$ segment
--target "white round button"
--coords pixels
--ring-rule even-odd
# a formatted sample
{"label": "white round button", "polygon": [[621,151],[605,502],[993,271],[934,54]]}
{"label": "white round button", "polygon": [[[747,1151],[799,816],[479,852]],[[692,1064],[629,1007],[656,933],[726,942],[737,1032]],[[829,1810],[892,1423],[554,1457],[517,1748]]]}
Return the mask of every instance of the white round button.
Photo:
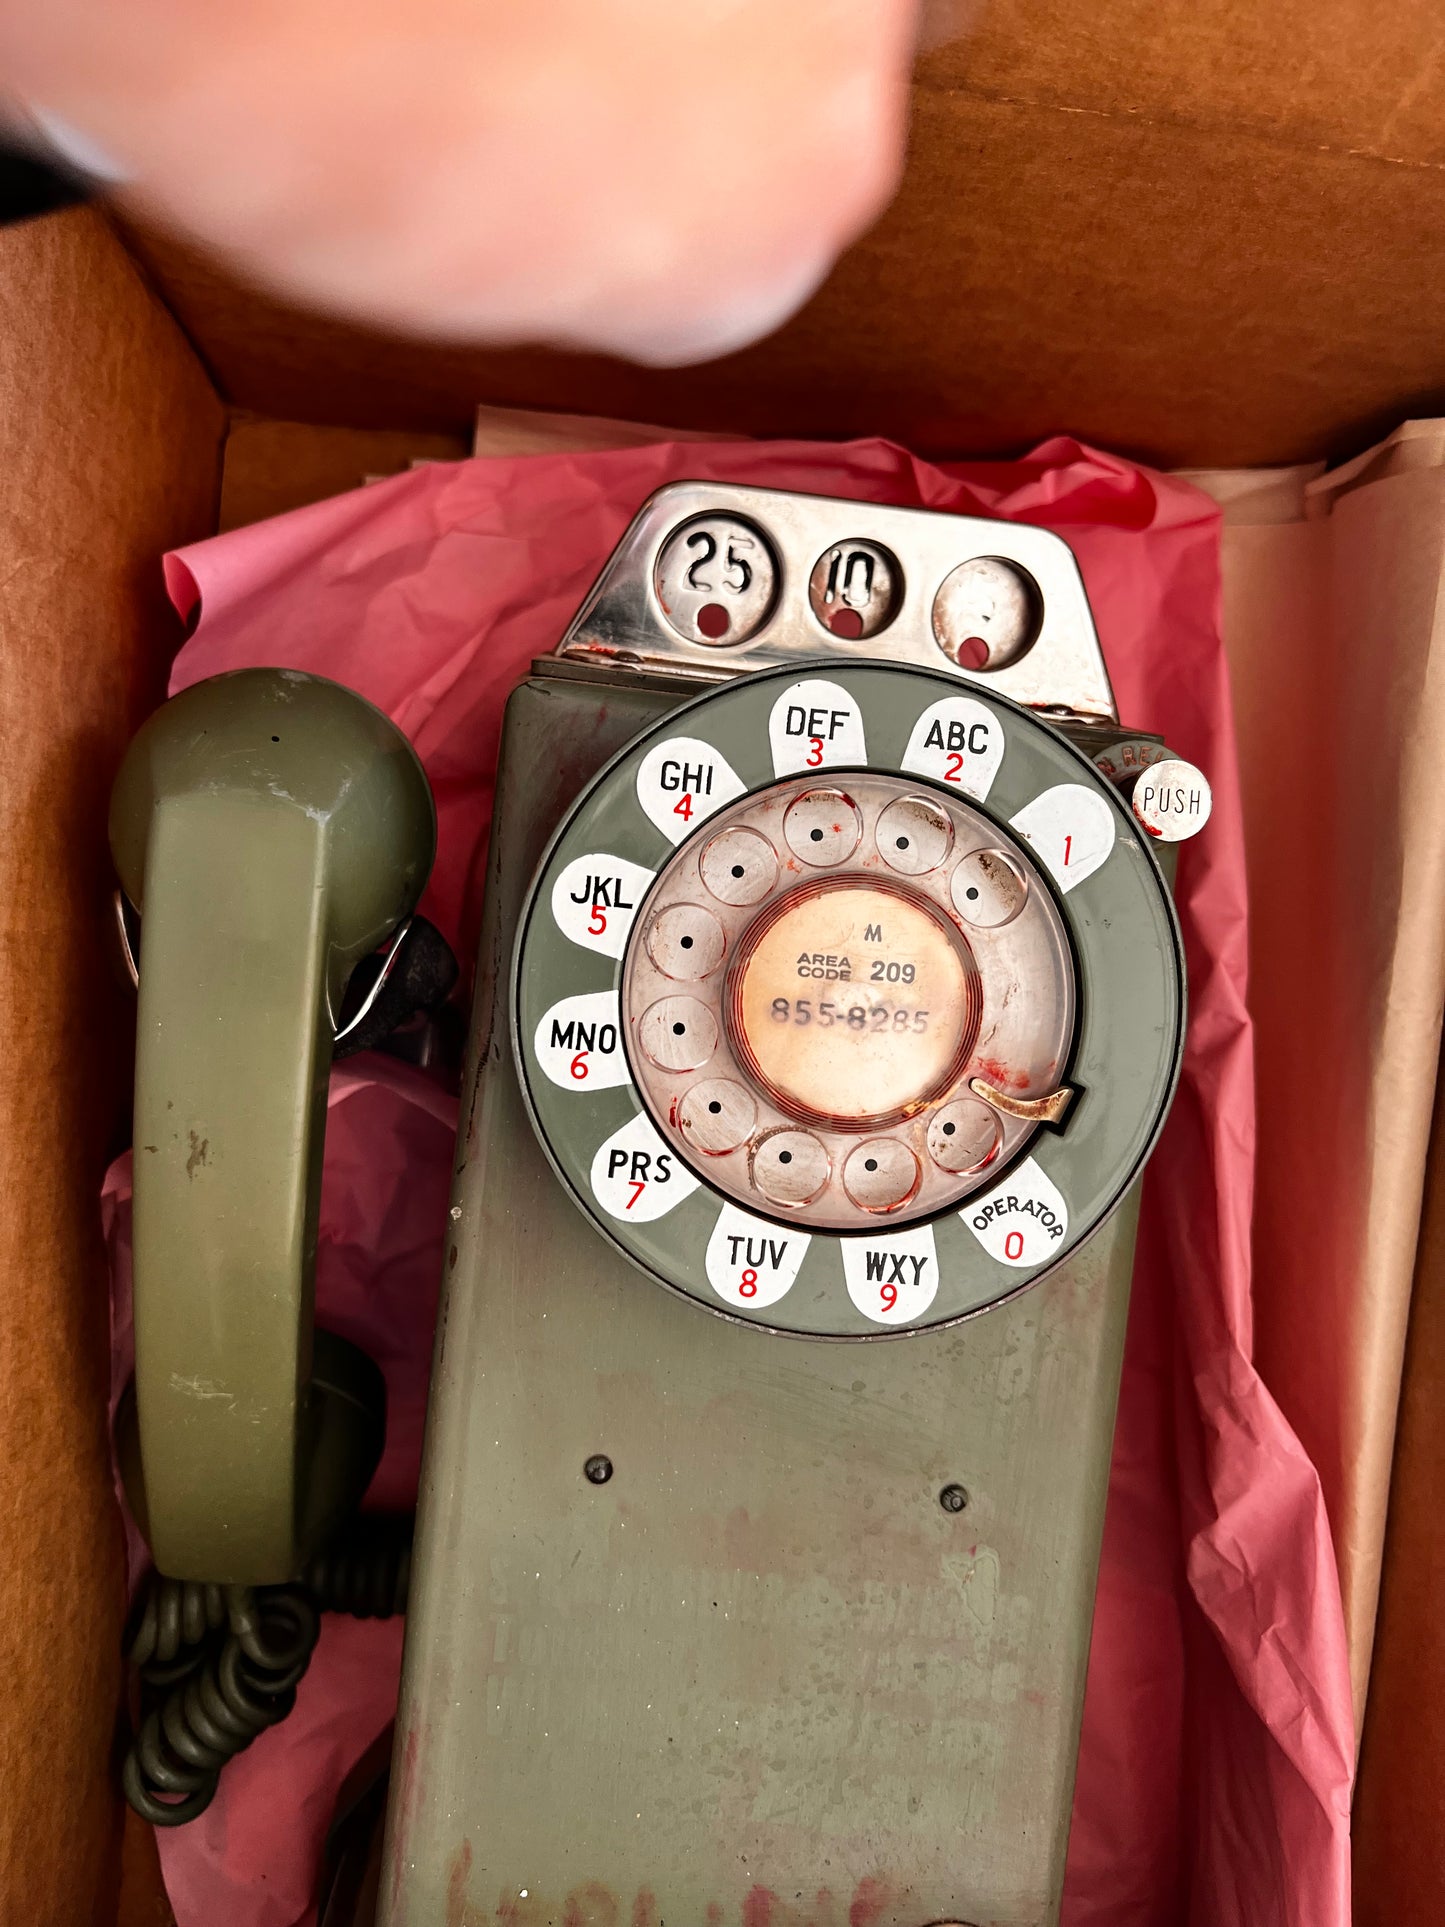
{"label": "white round button", "polygon": [[1212,790],[1199,768],[1180,759],[1167,759],[1148,767],[1136,780],[1130,800],[1134,816],[1151,837],[1171,842],[1188,839],[1204,827],[1212,811]]}

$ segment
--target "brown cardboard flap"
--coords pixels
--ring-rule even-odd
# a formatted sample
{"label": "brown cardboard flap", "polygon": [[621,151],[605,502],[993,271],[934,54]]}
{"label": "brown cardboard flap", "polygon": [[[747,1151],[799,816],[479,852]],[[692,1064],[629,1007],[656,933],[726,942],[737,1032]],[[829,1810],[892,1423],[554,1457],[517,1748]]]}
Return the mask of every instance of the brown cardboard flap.
{"label": "brown cardboard flap", "polygon": [[121,1681],[122,1549],[107,1445],[108,1301],[97,1204],[106,1160],[123,1135],[133,1005],[112,968],[106,818],[109,784],[126,738],[159,696],[178,631],[164,604],[157,556],[169,544],[205,533],[213,523],[222,411],[194,355],[99,218],[82,210],[0,233],[0,516],[5,536],[0,591],[0,914],[5,922],[0,962],[0,1274],[6,1285],[0,1330],[0,1491],[4,1497],[0,1600],[0,1913],[45,1927],[112,1918],[119,1874],[120,1812],[112,1755]]}
{"label": "brown cardboard flap", "polygon": [[1354,1905],[1357,1927],[1434,1927],[1445,1915],[1445,1857],[1441,1851],[1441,1819],[1445,1809],[1445,1747],[1441,1746],[1445,1701],[1445,1534],[1441,1534],[1442,1474],[1445,1462],[1445,1200],[1445,1085],[1441,1082],[1433,1125],[1420,1249],[1411,1308],[1376,1644],[1354,1817]]}
{"label": "brown cardboard flap", "polygon": [[1445,574],[1445,428],[1412,423],[1386,444],[1334,473],[1201,480],[1225,499],[1224,628],[1234,683],[1250,884],[1252,1013],[1256,1022],[1259,1136],[1254,1229],[1256,1362],[1318,1468],[1329,1508],[1344,1599],[1358,1724],[1366,1705],[1400,1380],[1445,994],[1445,807],[1438,780],[1439,746],[1445,735],[1441,584]]}
{"label": "brown cardboard flap", "polygon": [[1261,464],[1347,453],[1409,414],[1445,404],[1445,348],[1428,291],[1445,281],[1445,76],[1436,56],[1437,13],[1423,4],[1363,10],[1352,0],[1256,7],[1235,1],[993,0],[972,34],[925,55],[917,77],[908,175],[895,205],[794,322],[749,351],[691,370],[644,370],[596,357],[401,343],[297,311],[250,291],[193,252],[155,234],[132,236],[232,402],[274,417],[461,431],[478,400],[768,436],[887,433],[926,454],[1007,452],[1060,429],[1164,463]]}

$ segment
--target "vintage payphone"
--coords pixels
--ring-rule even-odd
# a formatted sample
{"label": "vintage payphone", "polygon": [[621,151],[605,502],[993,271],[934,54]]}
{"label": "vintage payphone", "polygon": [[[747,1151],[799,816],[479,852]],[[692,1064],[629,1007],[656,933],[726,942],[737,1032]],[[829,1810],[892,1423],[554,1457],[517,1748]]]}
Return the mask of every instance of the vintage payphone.
{"label": "vintage payphone", "polygon": [[1208,785],[1157,741],[1121,730],[1077,566],[1063,541],[1034,529],[736,487],[678,484],[645,505],[561,643],[513,696],[507,712],[425,1462],[380,1914],[386,1924],[753,1927],[1047,1922],[1058,1907],[1133,1243],[1136,1180],[1163,1121],[1180,1063],[1185,999],[1178,932],[1155,850],[1204,822]]}
{"label": "vintage payphone", "polygon": [[[890,1927],[1051,1921],[1058,1907],[1132,1254],[1138,1176],[1164,1120],[1183,1049],[1184,989],[1179,937],[1158,857],[1207,818],[1208,783],[1154,738],[1121,728],[1075,559],[1061,539],[1027,527],[741,487],[678,483],[646,502],[561,642],[511,697],[505,725],[410,1592],[406,1656],[376,1917],[388,1927]],[[354,964],[410,913],[429,865],[432,816],[418,764],[382,717],[316,679],[258,672],[191,691],[143,733],[118,786],[113,835],[129,897],[146,907],[135,1166],[137,1375],[129,1481],[164,1571],[247,1586],[287,1579],[356,1494],[376,1448],[377,1395],[364,1359],[308,1327],[327,1049]],[[258,1724],[278,1715],[313,1631],[244,1595],[225,1652]],[[204,1802],[224,1747],[213,1686],[187,1688],[218,1744],[186,1778],[187,1710],[152,1716],[161,1797]],[[268,1043],[211,1018],[228,968],[242,971]]]}

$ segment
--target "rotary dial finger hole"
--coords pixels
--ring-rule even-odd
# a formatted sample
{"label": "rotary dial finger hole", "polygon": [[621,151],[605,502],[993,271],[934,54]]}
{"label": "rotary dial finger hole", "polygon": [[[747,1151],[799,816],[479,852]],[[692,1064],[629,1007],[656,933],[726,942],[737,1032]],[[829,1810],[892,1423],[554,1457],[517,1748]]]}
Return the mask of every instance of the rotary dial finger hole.
{"label": "rotary dial finger hole", "polygon": [[885,1137],[866,1140],[849,1154],[843,1166],[842,1177],[844,1188],[851,1201],[862,1210],[871,1213],[887,1213],[901,1208],[913,1198],[919,1187],[921,1176],[919,1161],[910,1148],[898,1139]]}
{"label": "rotary dial finger hole", "polygon": [[752,829],[740,827],[723,831],[708,843],[699,860],[699,873],[706,888],[719,902],[731,907],[747,907],[761,902],[772,890],[777,880],[779,867],[777,853],[769,840]]}
{"label": "rotary dial finger hole", "polygon": [[708,1007],[694,998],[676,996],[659,999],[643,1013],[638,1026],[639,1041],[649,1060],[661,1070],[675,1073],[698,1069],[708,1062],[716,1052],[719,1033],[716,1018]]}
{"label": "rotary dial finger hole", "polygon": [[891,803],[880,813],[875,830],[875,840],[879,854],[890,869],[907,876],[924,875],[944,862],[952,849],[954,835],[952,822],[944,810],[923,797],[906,797]]}
{"label": "rotary dial finger hole", "polygon": [[756,1189],[773,1204],[787,1208],[807,1205],[819,1196],[827,1185],[831,1174],[831,1159],[821,1140],[809,1132],[781,1127],[764,1135],[755,1146],[751,1162],[751,1179]]}
{"label": "rotary dial finger hole", "polygon": [[832,867],[851,857],[858,848],[862,835],[862,816],[855,801],[841,789],[824,788],[806,791],[791,803],[784,818],[784,837],[792,854],[811,867]]}
{"label": "rotary dial finger hole", "polygon": [[1028,882],[1016,862],[1001,850],[987,849],[973,851],[961,861],[953,872],[950,888],[954,906],[965,923],[980,929],[999,928],[1014,921],[1023,910],[1028,898]]}
{"label": "rotary dial finger hole", "polygon": [[692,903],[678,903],[664,907],[647,926],[646,944],[649,957],[663,975],[677,981],[699,981],[709,976],[721,963],[727,943],[721,925],[708,910]]}
{"label": "rotary dial finger hole", "polygon": [[748,1142],[756,1127],[758,1115],[757,1102],[745,1086],[732,1079],[715,1078],[702,1080],[689,1089],[675,1110],[678,1127],[686,1142],[705,1156],[723,1155],[738,1149]]}

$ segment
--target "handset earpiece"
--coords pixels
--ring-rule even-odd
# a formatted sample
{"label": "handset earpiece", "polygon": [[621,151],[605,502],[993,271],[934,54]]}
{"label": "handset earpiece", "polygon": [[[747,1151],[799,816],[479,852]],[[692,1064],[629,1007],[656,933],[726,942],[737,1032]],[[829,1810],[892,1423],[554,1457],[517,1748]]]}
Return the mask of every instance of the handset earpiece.
{"label": "handset earpiece", "polygon": [[144,725],[129,748],[112,795],[109,836],[122,887],[142,915],[134,1122],[133,1270],[136,1359],[133,1436],[118,1439],[131,1504],[161,1570],[177,1578],[239,1584],[283,1582],[361,1495],[379,1456],[383,1419],[381,1374],[353,1345],[312,1329],[315,1250],[328,1077],[337,1018],[350,972],[410,913],[429,877],[437,825],[427,778],[409,742],[381,712],[343,686],[292,670],[252,669],[216,677],[179,694]]}

